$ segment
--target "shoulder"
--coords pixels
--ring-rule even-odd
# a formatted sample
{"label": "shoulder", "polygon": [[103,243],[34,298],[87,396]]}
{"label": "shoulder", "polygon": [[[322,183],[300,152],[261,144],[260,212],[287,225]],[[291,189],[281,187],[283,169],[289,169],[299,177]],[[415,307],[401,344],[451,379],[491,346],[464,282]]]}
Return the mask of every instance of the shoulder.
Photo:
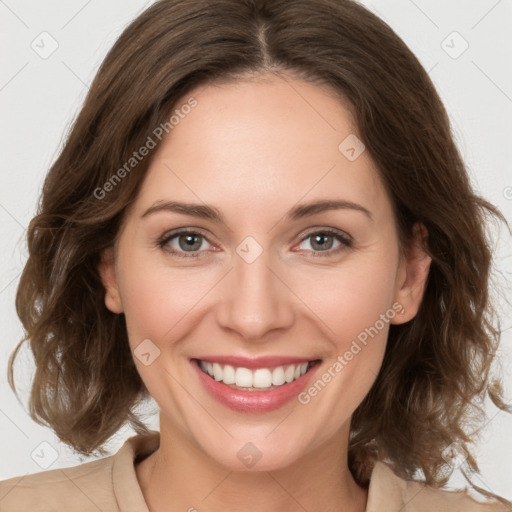
{"label": "shoulder", "polygon": [[45,512],[66,510],[70,512],[85,512],[103,510],[116,511],[118,510],[112,488],[112,464],[113,456],[70,467],[44,471],[37,473],[24,475],[0,481],[0,511],[5,512],[17,512],[24,510],[35,512]]}
{"label": "shoulder", "polygon": [[147,456],[159,447],[159,431],[150,431],[145,434],[140,434],[130,437],[114,455],[72,467],[51,470],[15,477],[0,482],[0,512],[63,512],[96,512],[100,511],[111,512],[134,510],[142,512],[149,512],[139,485],[134,465],[139,458]]}
{"label": "shoulder", "polygon": [[371,476],[369,491],[367,512],[484,512],[511,512],[510,508],[496,500],[484,502],[476,501],[465,491],[447,491],[434,488],[417,481],[407,481],[398,477],[386,463],[377,462]]}

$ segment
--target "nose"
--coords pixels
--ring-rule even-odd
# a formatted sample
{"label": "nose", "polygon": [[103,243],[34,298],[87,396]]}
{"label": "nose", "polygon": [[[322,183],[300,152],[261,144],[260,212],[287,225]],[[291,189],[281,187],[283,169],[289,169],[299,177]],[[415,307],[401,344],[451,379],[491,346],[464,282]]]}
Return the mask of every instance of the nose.
{"label": "nose", "polygon": [[264,251],[256,260],[250,263],[235,254],[232,270],[223,282],[221,293],[222,299],[217,310],[217,322],[221,327],[235,332],[247,341],[265,343],[268,339],[268,332],[279,330],[286,330],[294,322],[293,294],[279,274],[278,266],[272,264],[268,251]]}

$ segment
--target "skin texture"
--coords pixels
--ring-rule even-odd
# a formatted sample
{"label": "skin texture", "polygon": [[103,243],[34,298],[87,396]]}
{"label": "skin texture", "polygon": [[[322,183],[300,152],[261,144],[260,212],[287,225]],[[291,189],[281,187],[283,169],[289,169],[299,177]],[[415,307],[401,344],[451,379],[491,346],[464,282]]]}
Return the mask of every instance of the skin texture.
{"label": "skin texture", "polygon": [[[212,86],[201,86],[191,93],[199,104],[172,130],[157,149],[138,197],[126,216],[115,247],[103,254],[100,271],[106,291],[105,304],[113,313],[125,313],[131,350],[148,338],[161,352],[148,367],[134,357],[140,376],[160,408],[161,448],[136,466],[137,476],[151,512],[185,510],[232,511],[323,510],[364,511],[368,492],[356,485],[346,464],[350,417],[370,389],[382,363],[389,327],[388,323],[307,406],[294,399],[275,411],[259,414],[236,413],[220,404],[205,391],[188,360],[214,354],[247,356],[288,355],[322,360],[319,376],[350,348],[352,341],[398,302],[403,309],[390,323],[404,323],[415,316],[421,301],[430,262],[418,243],[426,229],[416,229],[417,239],[401,256],[391,203],[367,151],[351,162],[337,148],[349,134],[357,133],[351,113],[329,89],[294,79],[268,75]],[[154,202],[170,200],[212,205],[224,214],[225,223],[164,211],[140,217]],[[163,234],[179,228],[193,228],[207,238],[198,238],[199,258],[174,256],[156,242]],[[372,220],[359,210],[345,209],[326,211],[294,221],[284,217],[291,207],[322,199],[342,199],[356,203],[371,211]],[[250,264],[237,254],[236,249],[248,235],[254,238],[264,251]],[[329,227],[353,238],[349,248],[334,238],[319,248],[312,235]],[[254,444],[263,456],[252,469],[246,469],[236,454],[248,441]],[[176,236],[166,247],[185,253]]]}

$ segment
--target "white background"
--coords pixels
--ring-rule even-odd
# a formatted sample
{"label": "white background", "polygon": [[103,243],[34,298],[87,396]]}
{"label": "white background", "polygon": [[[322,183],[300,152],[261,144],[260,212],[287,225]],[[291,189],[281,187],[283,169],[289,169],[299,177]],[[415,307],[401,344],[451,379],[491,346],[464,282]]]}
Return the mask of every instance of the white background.
{"label": "white background", "polygon": [[[70,123],[77,112],[98,66],[124,27],[150,3],[139,0],[108,1],[88,0],[30,1],[0,0],[0,33],[2,52],[0,83],[0,142],[2,151],[0,192],[0,309],[2,334],[0,348],[0,480],[45,469],[35,462],[31,455],[36,450],[55,455],[56,459],[48,469],[71,466],[90,459],[78,457],[49,430],[34,423],[13,394],[7,382],[7,358],[23,334],[14,306],[16,288],[26,256],[24,237],[26,227],[34,214],[43,178],[59,151]],[[508,0],[451,1],[439,0],[374,0],[363,2],[390,25],[406,42],[430,74],[449,112],[458,144],[468,166],[474,186],[482,195],[500,208],[512,222],[512,37],[512,2]],[[512,500],[512,417],[489,406],[489,420],[477,452],[482,471],[480,485]],[[510,308],[503,303],[502,315],[503,341],[500,353],[508,400],[512,399]],[[500,283],[510,276],[510,238],[505,232],[497,249],[496,267],[501,274]],[[31,360],[28,352],[22,349],[17,374],[23,402],[27,404],[31,371]],[[46,37],[46,49],[52,40],[40,33],[47,31],[59,46],[47,59],[41,58],[30,46]],[[133,432],[123,428],[108,446],[114,453]],[[151,428],[158,429],[158,417],[152,413],[147,422]],[[468,49],[454,59],[467,43]],[[510,298],[510,285],[505,291]]]}

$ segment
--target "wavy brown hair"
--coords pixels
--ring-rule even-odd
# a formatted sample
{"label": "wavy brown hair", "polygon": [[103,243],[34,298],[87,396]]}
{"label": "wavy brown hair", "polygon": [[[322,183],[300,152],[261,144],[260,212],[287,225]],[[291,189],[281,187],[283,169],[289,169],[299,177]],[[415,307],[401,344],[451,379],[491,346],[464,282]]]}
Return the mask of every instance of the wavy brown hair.
{"label": "wavy brown hair", "polygon": [[[170,115],[196,86],[234,80],[250,74],[273,73],[327,85],[352,109],[361,139],[375,162],[393,203],[401,245],[411,240],[413,224],[421,222],[429,232],[427,252],[433,258],[424,298],[417,316],[405,325],[391,325],[384,362],[375,384],[353,415],[348,464],[357,482],[366,486],[375,460],[388,460],[398,475],[412,479],[420,473],[427,484],[444,485],[448,474],[442,450],[457,440],[467,451],[476,427],[485,417],[481,404],[487,394],[499,408],[506,409],[498,384],[490,379],[490,368],[499,342],[499,331],[488,293],[492,253],[486,223],[491,218],[507,222],[496,208],[474,193],[451,132],[448,116],[428,75],[414,55],[388,25],[360,5],[349,0],[159,0],[127,27],[103,61],[61,152],[46,176],[37,215],[32,219],[27,232],[29,255],[18,288],[15,307],[27,333],[9,359],[9,382],[14,391],[13,364],[20,346],[27,340],[35,357],[36,368],[29,401],[30,416],[38,423],[50,426],[61,440],[82,454],[106,454],[102,447],[126,422],[140,434],[148,429],[135,410],[149,395],[135,367],[130,350],[124,316],[111,313],[104,305],[104,289],[97,269],[101,252],[114,243],[127,209],[136,197],[154,153],[148,155],[104,194],[105,185]],[[469,472],[479,471],[474,458],[468,457]]]}

